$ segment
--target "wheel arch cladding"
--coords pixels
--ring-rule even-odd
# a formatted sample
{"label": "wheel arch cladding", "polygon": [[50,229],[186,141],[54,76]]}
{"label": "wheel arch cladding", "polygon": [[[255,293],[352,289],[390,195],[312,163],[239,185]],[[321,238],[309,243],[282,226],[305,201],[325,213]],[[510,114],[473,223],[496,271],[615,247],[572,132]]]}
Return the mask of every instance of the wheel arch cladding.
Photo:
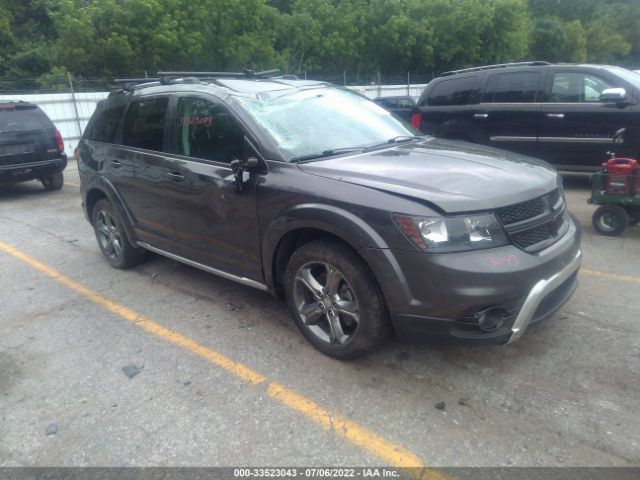
{"label": "wheel arch cladding", "polygon": [[133,245],[137,245],[137,239],[133,227],[133,219],[131,215],[118,192],[110,181],[101,175],[92,186],[88,190],[85,202],[85,206],[88,218],[91,224],[93,224],[93,211],[98,201],[102,199],[106,199],[114,205],[122,220],[129,242]]}
{"label": "wheel arch cladding", "polygon": [[353,213],[338,207],[320,204],[300,204],[289,209],[275,219],[268,227],[265,233],[262,247],[263,253],[265,276],[267,283],[272,286],[277,287],[281,279],[288,259],[295,249],[304,244],[322,237],[331,237],[341,241],[352,247],[356,252],[364,247],[379,248],[388,248],[387,244],[377,232],[361,218]]}

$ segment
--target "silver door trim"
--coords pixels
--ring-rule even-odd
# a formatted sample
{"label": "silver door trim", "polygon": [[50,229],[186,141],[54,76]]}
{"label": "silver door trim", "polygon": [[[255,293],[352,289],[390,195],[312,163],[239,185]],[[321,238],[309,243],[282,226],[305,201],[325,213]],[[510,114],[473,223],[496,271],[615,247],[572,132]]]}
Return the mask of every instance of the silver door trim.
{"label": "silver door trim", "polygon": [[537,137],[517,136],[491,136],[489,140],[496,142],[535,142],[539,139]]}
{"label": "silver door trim", "polygon": [[200,263],[152,246],[144,242],[138,241],[137,244],[141,247],[171,259],[213,274],[232,281],[264,291],[268,291],[268,287],[267,285],[245,277],[241,277]]}
{"label": "silver door trim", "polygon": [[[600,144],[610,144],[614,142],[612,137],[607,138],[589,137],[539,137],[539,141],[543,142],[554,143],[577,143]],[[623,144],[625,140],[621,139],[617,139],[615,143],[618,144]]]}

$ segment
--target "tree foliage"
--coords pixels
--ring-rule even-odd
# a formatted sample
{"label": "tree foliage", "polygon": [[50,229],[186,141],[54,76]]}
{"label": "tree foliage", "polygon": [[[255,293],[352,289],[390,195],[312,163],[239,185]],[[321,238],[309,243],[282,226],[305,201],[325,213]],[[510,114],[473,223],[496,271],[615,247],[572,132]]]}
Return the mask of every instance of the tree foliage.
{"label": "tree foliage", "polygon": [[106,79],[114,76],[152,74],[161,69],[218,70],[279,68],[290,73],[320,75],[349,73],[350,78],[365,82],[376,81],[375,74],[438,73],[447,69],[530,59],[572,62],[608,62],[637,67],[640,63],[640,0],[181,0],[0,0],[0,87],[5,88],[13,77],[34,86],[46,87],[64,83],[66,72],[92,79]]}

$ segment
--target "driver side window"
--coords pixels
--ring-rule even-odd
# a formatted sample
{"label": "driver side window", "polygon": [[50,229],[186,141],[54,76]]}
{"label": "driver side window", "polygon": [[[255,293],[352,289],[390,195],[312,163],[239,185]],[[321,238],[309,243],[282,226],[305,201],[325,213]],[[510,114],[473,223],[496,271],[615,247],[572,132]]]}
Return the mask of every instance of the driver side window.
{"label": "driver side window", "polygon": [[554,76],[551,94],[551,101],[561,103],[592,103],[599,102],[602,91],[612,86],[600,78],[592,75],[580,73],[566,73],[556,73]]}
{"label": "driver side window", "polygon": [[178,137],[177,139],[178,153],[182,155],[229,164],[232,160],[241,158],[243,150],[244,138],[243,130],[230,113],[222,106],[211,101],[199,98],[183,98],[179,100],[177,126]]}

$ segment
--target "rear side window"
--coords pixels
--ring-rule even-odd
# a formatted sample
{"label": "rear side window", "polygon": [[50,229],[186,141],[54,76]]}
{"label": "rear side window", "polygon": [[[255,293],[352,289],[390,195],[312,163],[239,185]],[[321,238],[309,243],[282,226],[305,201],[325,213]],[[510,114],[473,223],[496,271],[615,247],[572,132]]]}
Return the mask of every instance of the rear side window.
{"label": "rear side window", "polygon": [[89,140],[108,143],[115,143],[117,131],[120,121],[124,112],[125,106],[121,105],[116,107],[108,108],[97,114],[97,116],[88,136]]}
{"label": "rear side window", "polygon": [[478,76],[468,76],[443,80],[437,83],[430,92],[427,102],[429,106],[442,106],[465,105],[469,103],[469,99],[474,91]]}
{"label": "rear side window", "polygon": [[244,141],[244,134],[242,128],[227,110],[220,105],[205,99],[197,98],[182,98],[179,103],[177,123],[178,141],[178,153],[187,156],[226,163],[242,157]]}
{"label": "rear side window", "polygon": [[164,128],[168,102],[168,98],[154,98],[132,102],[130,105],[124,120],[123,129],[123,144],[129,146],[162,152],[164,140]]}
{"label": "rear side window", "polygon": [[27,106],[11,104],[0,104],[0,132],[31,131],[54,129],[53,125],[46,115],[37,107],[31,105]]}
{"label": "rear side window", "polygon": [[532,103],[536,101],[536,98],[540,76],[539,72],[519,72],[517,73],[507,73],[492,75],[489,77],[482,101],[485,103]]}

